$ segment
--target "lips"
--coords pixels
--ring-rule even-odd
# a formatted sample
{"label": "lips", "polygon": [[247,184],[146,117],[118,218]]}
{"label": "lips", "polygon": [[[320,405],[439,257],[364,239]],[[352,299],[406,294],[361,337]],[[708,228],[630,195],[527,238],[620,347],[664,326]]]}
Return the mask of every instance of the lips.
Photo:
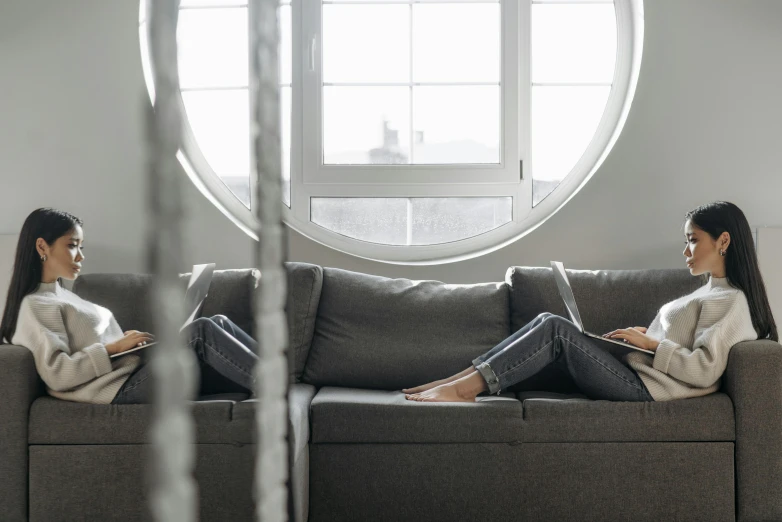
{"label": "lips", "polygon": [[79,267],[72,267],[75,269],[73,270],[80,271],[81,268]]}

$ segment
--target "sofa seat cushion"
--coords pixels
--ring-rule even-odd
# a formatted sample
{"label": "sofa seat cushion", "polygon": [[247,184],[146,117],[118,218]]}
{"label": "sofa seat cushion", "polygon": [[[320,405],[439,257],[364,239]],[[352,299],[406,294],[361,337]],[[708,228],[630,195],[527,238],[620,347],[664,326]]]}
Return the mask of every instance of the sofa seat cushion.
{"label": "sofa seat cushion", "polygon": [[387,391],[337,387],[323,387],[318,389],[311,406],[312,443],[448,443],[471,442],[511,442],[517,440],[522,421],[521,402],[511,393],[476,397],[477,403],[425,403],[407,400],[401,391]]}
{"label": "sofa seat cushion", "polygon": [[686,441],[735,441],[735,421],[733,404],[728,395],[720,392],[697,398],[658,402],[643,402],[592,400],[579,393],[568,394],[547,392],[524,391],[515,394],[522,403],[525,433],[524,442],[581,442]]}
{"label": "sofa seat cushion", "polygon": [[504,393],[499,396],[479,395],[475,403],[433,402],[424,403],[406,400],[402,392],[333,387],[319,388],[311,404],[312,443],[395,443],[538,442],[731,441],[735,439],[733,408],[729,397],[721,393],[693,399],[661,402],[628,402],[591,400],[580,394],[559,394],[548,392],[530,392]]}
{"label": "sofa seat cushion", "polygon": [[[147,444],[151,442],[148,434],[153,418],[153,404],[128,404],[110,405],[81,403],[61,400],[47,395],[37,398],[30,407],[28,444]],[[247,394],[203,396],[192,403],[192,412],[195,422],[195,443],[208,443],[250,444],[254,442],[255,422],[254,418],[256,399],[238,401],[232,400],[246,398]],[[293,442],[298,454],[309,440],[309,405],[315,394],[315,387],[305,384],[293,384],[290,391],[290,404],[289,429],[295,438]]]}

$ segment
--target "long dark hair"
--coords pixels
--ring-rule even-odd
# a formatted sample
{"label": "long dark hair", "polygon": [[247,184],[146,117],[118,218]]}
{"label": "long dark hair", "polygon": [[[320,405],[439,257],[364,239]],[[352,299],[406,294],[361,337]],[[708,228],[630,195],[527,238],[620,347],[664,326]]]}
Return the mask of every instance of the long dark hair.
{"label": "long dark hair", "polygon": [[[21,230],[17,245],[12,277],[9,286],[5,304],[5,309],[0,327],[0,343],[6,342],[10,344],[16,329],[19,310],[24,297],[36,290],[42,279],[43,267],[42,262],[36,248],[36,241],[40,236],[51,247],[58,239],[74,230],[76,225],[83,226],[82,220],[67,212],[49,208],[40,208],[33,211],[26,219]],[[62,278],[58,278],[58,283],[62,285]]]}
{"label": "long dark hair", "polygon": [[735,204],[724,201],[718,201],[700,206],[685,215],[685,222],[689,219],[693,225],[709,234],[715,242],[724,231],[730,234],[730,243],[725,256],[726,277],[730,285],[743,291],[749,304],[753,326],[761,340],[767,338],[779,342],[777,328],[770,307],[763,279],[760,272],[752,232],[744,214]]}

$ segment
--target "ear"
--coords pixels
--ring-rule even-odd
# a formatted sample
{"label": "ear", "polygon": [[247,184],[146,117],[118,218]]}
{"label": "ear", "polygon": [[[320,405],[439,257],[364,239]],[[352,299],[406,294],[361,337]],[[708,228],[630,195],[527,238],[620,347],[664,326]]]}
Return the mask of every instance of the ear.
{"label": "ear", "polygon": [[727,248],[730,243],[730,234],[726,231],[721,234],[720,238],[720,242],[721,248]]}

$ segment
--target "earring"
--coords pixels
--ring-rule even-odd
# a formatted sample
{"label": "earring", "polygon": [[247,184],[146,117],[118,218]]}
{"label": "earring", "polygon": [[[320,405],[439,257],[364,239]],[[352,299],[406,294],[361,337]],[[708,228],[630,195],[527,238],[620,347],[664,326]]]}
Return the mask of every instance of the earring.
{"label": "earring", "polygon": [[45,253],[41,258],[42,262],[45,262],[47,258],[47,256]]}
{"label": "earring", "polygon": [[726,251],[723,249],[722,248],[719,252],[721,256],[725,256],[726,255]]}

